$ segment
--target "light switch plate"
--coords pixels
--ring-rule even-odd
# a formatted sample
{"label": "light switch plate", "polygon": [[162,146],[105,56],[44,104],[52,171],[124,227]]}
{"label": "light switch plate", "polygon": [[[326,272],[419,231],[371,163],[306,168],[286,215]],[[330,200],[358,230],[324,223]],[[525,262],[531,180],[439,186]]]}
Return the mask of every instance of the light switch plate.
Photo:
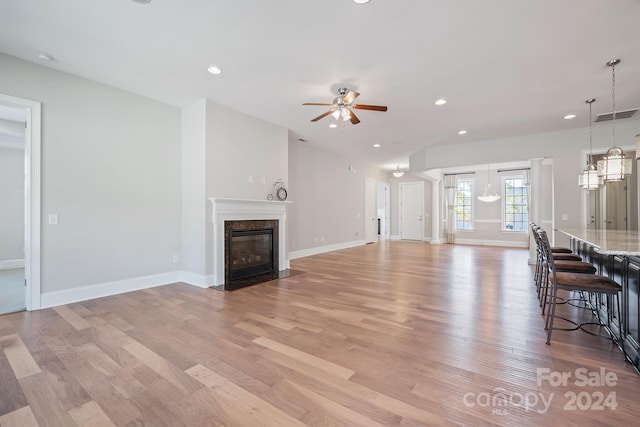
{"label": "light switch plate", "polygon": [[48,223],[51,225],[57,225],[58,223],[58,215],[56,214],[49,214],[48,217]]}

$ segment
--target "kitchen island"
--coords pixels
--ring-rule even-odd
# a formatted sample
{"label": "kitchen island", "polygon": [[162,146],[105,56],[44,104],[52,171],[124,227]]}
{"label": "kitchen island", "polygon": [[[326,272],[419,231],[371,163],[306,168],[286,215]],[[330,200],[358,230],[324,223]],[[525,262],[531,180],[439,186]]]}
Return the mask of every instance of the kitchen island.
{"label": "kitchen island", "polygon": [[[610,329],[613,334],[618,335],[617,322],[622,321],[622,329],[624,336],[624,348],[631,363],[640,371],[640,235],[637,231],[615,230],[569,229],[559,229],[555,230],[570,237],[572,250],[581,256],[584,261],[591,262],[597,269],[597,273],[611,278],[622,286],[621,307],[621,319],[610,319],[616,325]],[[607,300],[592,298],[591,304],[599,310],[601,316],[607,319]]]}

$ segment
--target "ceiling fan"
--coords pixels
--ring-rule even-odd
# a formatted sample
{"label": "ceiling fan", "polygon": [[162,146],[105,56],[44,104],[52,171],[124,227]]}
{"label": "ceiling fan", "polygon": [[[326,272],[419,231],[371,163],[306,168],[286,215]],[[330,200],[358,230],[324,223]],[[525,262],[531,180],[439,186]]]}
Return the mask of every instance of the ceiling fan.
{"label": "ceiling fan", "polygon": [[337,120],[341,118],[345,121],[350,120],[353,125],[360,123],[360,121],[353,111],[355,109],[378,111],[387,111],[387,106],[381,106],[361,104],[354,104],[355,99],[360,95],[358,92],[352,91],[345,88],[339,88],[338,91],[339,95],[333,99],[333,103],[305,103],[302,105],[309,105],[330,106],[331,108],[326,112],[311,120],[311,122],[315,122],[329,115],[331,115]]}

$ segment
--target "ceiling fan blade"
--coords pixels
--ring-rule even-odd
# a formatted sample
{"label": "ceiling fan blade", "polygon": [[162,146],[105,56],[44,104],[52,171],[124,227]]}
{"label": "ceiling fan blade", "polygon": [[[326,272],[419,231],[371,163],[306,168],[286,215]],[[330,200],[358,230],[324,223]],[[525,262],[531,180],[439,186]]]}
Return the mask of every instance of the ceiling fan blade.
{"label": "ceiling fan blade", "polygon": [[311,120],[311,122],[315,122],[331,114],[335,111],[337,111],[334,109],[332,109],[315,118]]}
{"label": "ceiling fan blade", "polygon": [[308,105],[325,106],[331,106],[334,104],[324,103],[304,103],[301,105]]}
{"label": "ceiling fan blade", "polygon": [[387,106],[366,105],[364,104],[357,104],[352,106],[352,108],[359,109],[367,110],[380,111],[387,111]]}
{"label": "ceiling fan blade", "polygon": [[350,104],[360,95],[358,92],[350,91],[343,97],[343,102],[346,104]]}
{"label": "ceiling fan blade", "polygon": [[360,123],[360,121],[354,113],[353,111],[350,111],[350,119],[351,123],[355,125],[359,123]]}

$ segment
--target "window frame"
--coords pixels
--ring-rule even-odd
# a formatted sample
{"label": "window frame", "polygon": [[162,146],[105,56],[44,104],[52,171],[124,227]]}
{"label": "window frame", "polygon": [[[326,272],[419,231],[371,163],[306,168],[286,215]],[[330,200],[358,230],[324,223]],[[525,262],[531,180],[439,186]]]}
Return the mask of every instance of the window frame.
{"label": "window frame", "polygon": [[[527,234],[529,230],[529,226],[530,208],[528,198],[529,200],[529,188],[526,184],[526,178],[525,174],[509,174],[501,177],[501,232]],[[515,179],[521,179],[523,182],[523,187],[525,190],[525,201],[524,205],[518,205],[521,206],[526,206],[526,214],[527,216],[526,221],[522,222],[523,226],[522,230],[511,229],[507,228],[506,209],[507,200],[506,187],[507,180],[513,180]]]}
{"label": "window frame", "polygon": [[[471,232],[475,231],[475,192],[475,179],[472,177],[460,177],[456,179],[455,183],[454,204],[454,216],[453,220],[454,224],[454,230],[462,232]],[[457,225],[458,221],[457,222],[456,207],[459,206],[469,206],[470,210],[469,219],[465,221],[464,219],[462,223],[468,223],[470,226],[470,228],[464,228],[460,229]],[[458,185],[463,182],[468,182],[470,187],[469,192],[469,204],[458,205],[457,202],[458,198],[456,196],[458,192]]]}

